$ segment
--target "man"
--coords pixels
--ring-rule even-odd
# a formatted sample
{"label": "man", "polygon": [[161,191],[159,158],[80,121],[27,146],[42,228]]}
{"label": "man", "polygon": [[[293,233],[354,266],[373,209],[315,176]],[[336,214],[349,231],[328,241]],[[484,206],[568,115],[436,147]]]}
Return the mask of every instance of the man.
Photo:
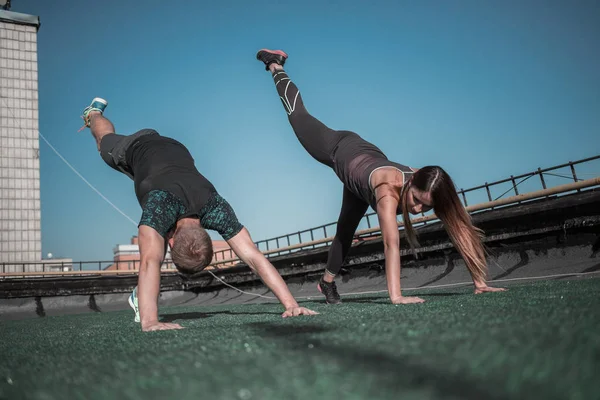
{"label": "man", "polygon": [[138,233],[141,259],[140,263],[138,285],[130,300],[139,317],[143,331],[182,329],[179,324],[158,322],[158,298],[160,290],[160,268],[169,244],[174,264],[181,273],[190,275],[201,271],[211,262],[213,254],[212,241],[204,228],[215,230],[221,234],[239,258],[253,270],[273,292],[285,308],[284,317],[316,314],[316,312],[299,306],[280,275],[254,244],[248,232],[238,221],[233,210],[226,200],[220,196],[214,187],[195,167],[193,158],[185,146],[173,139],[161,136],[153,129],[144,129],[129,136],[115,134],[114,126],[103,114],[108,103],[103,99],[95,98],[90,105],[84,109],[82,117],[94,136],[101,156],[108,165],[133,179],[137,198],[143,210]]}

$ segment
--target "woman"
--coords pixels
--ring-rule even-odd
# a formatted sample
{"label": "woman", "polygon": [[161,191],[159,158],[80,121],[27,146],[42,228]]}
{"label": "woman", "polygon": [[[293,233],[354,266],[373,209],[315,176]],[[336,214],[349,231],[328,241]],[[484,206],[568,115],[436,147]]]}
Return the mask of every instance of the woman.
{"label": "woman", "polygon": [[450,176],[439,166],[428,166],[417,170],[388,160],[380,149],[351,131],[333,131],[308,113],[297,88],[282,68],[288,56],[284,51],[263,49],[257,53],[257,57],[273,75],[276,87],[295,133],[300,142],[312,157],[333,169],[344,185],[343,200],[335,237],[330,248],[325,272],[318,285],[318,289],[325,295],[327,304],[337,304],[341,302],[334,280],[351,246],[354,234],[361,219],[370,204],[377,213],[383,238],[387,281],[390,298],[393,304],[422,303],[422,298],[402,296],[400,284],[400,261],[399,238],[396,216],[402,212],[407,237],[412,248],[418,245],[408,213],[417,214],[433,209],[444,225],[452,241],[464,259],[474,282],[476,294],[506,290],[487,286],[485,279],[487,269],[484,249],[481,240],[482,232],[473,226],[469,215],[461,204]]}

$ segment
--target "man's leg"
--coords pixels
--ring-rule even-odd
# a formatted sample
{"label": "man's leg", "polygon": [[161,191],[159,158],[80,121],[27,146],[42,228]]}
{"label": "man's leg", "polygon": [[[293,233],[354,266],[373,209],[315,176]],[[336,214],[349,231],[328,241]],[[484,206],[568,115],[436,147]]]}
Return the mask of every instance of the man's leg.
{"label": "man's leg", "polygon": [[96,142],[98,150],[102,159],[112,168],[127,175],[133,180],[133,176],[131,170],[126,164],[125,159],[125,155],[127,148],[131,143],[135,135],[139,135],[144,134],[139,132],[132,136],[116,135],[113,123],[102,115],[107,105],[106,100],[99,98],[94,98],[91,104],[83,110],[82,118],[84,119],[85,127],[89,127],[92,134]]}
{"label": "man's leg", "polygon": [[92,100],[91,104],[84,109],[82,115],[84,122],[84,127],[89,127],[96,141],[98,150],[100,152],[100,145],[102,138],[108,134],[115,133],[113,124],[102,115],[108,104],[106,100],[97,97]]}
{"label": "man's leg", "polygon": [[89,125],[91,132],[95,139],[97,144],[98,151],[100,151],[100,144],[104,136],[115,133],[115,129],[113,124],[99,111],[91,111],[88,115],[89,121]]}

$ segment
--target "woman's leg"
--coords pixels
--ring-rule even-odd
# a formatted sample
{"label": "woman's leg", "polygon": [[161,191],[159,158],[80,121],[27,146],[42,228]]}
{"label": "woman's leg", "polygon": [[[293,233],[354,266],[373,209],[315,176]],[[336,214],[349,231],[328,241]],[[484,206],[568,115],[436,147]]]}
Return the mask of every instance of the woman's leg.
{"label": "woman's leg", "polygon": [[[269,63],[268,58],[269,56],[286,53],[280,52],[270,52],[266,50],[261,50],[256,57],[268,64],[267,68],[271,71],[278,93],[286,111],[291,125],[299,141],[309,154],[318,161],[330,167],[333,167],[331,156],[335,147],[343,136],[337,131],[331,129],[308,113],[305,107],[297,86],[292,82],[282,66],[276,61]],[[282,65],[285,60],[280,57],[279,61]],[[261,53],[266,60],[260,59]]]}
{"label": "woman's leg", "polygon": [[369,206],[346,188],[344,187],[342,206],[337,224],[336,234],[329,250],[326,269],[323,277],[319,283],[319,289],[326,297],[327,303],[332,304],[336,304],[340,302],[340,297],[334,282],[334,278],[338,274],[347,255],[351,247],[355,232],[361,220]]}

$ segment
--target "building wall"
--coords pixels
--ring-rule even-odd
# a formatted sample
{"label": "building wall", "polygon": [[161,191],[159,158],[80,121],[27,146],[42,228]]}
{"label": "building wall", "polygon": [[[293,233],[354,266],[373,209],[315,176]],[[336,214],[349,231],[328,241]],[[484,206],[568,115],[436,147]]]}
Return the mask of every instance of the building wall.
{"label": "building wall", "polygon": [[[114,256],[113,260],[115,262],[104,269],[106,270],[135,270],[139,269],[140,256],[139,249],[138,236],[132,237],[130,245],[118,245],[114,250]],[[214,252],[221,250],[229,249],[229,246],[225,240],[212,240]],[[162,266],[163,269],[174,269],[175,267],[171,260],[169,251]],[[220,268],[236,264],[234,263],[229,263],[220,265]]]}
{"label": "building wall", "polygon": [[[5,19],[0,24],[0,263],[12,262],[41,261],[40,186],[38,123],[38,75],[37,52],[37,26],[23,25]],[[22,266],[5,265],[5,271],[10,272],[12,268],[22,271]],[[1,10],[4,16],[14,14]]]}

